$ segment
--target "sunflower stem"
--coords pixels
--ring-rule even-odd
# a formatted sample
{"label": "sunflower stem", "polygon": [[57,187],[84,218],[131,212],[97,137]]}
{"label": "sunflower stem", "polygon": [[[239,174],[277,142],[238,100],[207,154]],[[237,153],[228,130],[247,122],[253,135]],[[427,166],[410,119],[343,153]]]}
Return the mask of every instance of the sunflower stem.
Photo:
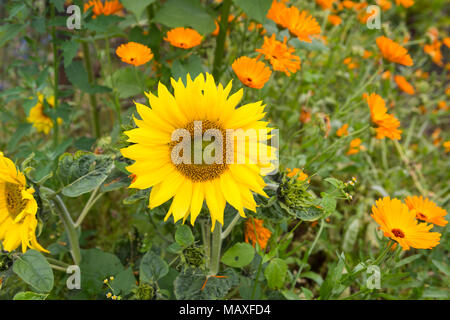
{"label": "sunflower stem", "polygon": [[209,271],[210,269],[209,275],[217,275],[220,269],[220,260],[222,241],[222,226],[221,224],[216,222],[216,223],[212,236],[212,237],[211,253]]}
{"label": "sunflower stem", "polygon": [[[100,131],[100,126],[98,108],[97,102],[96,98],[94,94],[89,94],[90,102],[91,102],[92,114],[93,132],[95,136],[95,137],[99,138],[101,134]],[[91,85],[94,83],[94,76],[90,59],[90,55],[89,48],[87,41],[82,43],[83,54],[85,61],[86,68],[88,76],[88,80]]]}
{"label": "sunflower stem", "polygon": [[222,63],[224,52],[226,37],[228,29],[228,18],[230,11],[231,4],[231,0],[224,0],[222,6],[222,10],[220,18],[219,29],[219,33],[216,39],[216,44],[214,60],[213,69],[213,76],[216,81],[219,81],[223,69],[222,67]]}
{"label": "sunflower stem", "polygon": [[79,265],[81,261],[81,253],[78,238],[78,234],[74,225],[72,218],[63,201],[57,193],[51,189],[43,186],[41,186],[41,190],[44,190],[54,196],[53,200],[58,208],[58,212],[61,219],[64,225],[69,241],[71,248],[71,252],[73,260],[76,265]]}

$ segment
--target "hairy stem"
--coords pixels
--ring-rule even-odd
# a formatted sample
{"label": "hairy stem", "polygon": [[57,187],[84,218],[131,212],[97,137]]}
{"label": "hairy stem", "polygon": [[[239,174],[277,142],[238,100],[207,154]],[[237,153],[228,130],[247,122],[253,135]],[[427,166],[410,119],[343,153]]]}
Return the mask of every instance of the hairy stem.
{"label": "hairy stem", "polygon": [[211,253],[209,271],[210,269],[209,275],[217,275],[219,271],[220,267],[220,258],[222,242],[222,226],[221,224],[216,222],[216,225],[213,232],[212,236]]}
{"label": "hairy stem", "polygon": [[215,80],[219,81],[223,69],[222,66],[222,60],[223,60],[225,44],[228,27],[228,18],[230,11],[231,4],[231,0],[224,0],[222,4],[222,10],[220,18],[219,29],[219,33],[216,39],[216,45],[214,59],[213,71],[212,73]]}
{"label": "hairy stem", "polygon": [[[101,134],[100,131],[100,127],[98,107],[96,98],[94,94],[89,94],[89,96],[91,104],[92,119],[93,129],[93,133],[95,137],[99,138]],[[91,85],[94,84],[94,76],[91,63],[90,56],[89,47],[87,42],[83,42],[82,44],[83,54],[85,61],[86,68],[88,76],[88,80]]]}

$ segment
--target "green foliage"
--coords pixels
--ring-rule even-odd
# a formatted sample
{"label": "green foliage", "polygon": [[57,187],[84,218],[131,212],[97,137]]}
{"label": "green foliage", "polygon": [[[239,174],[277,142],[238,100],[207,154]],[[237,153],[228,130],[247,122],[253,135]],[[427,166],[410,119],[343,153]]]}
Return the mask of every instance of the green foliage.
{"label": "green foliage", "polygon": [[[13,266],[13,270],[22,280],[28,284],[34,289],[42,293],[47,293],[51,291],[54,285],[54,276],[50,265],[42,254],[37,251],[33,250],[28,250],[26,253],[19,257],[15,261]],[[31,295],[25,295],[28,297]]]}
{"label": "green foliage", "polygon": [[281,289],[284,284],[288,267],[285,261],[279,258],[274,258],[276,259],[271,260],[267,266],[264,271],[264,275],[267,281],[269,288],[274,289]]}
{"label": "green foliage", "polygon": [[191,245],[194,241],[194,237],[191,230],[188,226],[183,224],[183,225],[178,226],[178,227],[175,234],[175,239],[178,244],[183,247],[187,247]]}
{"label": "green foliage", "polygon": [[272,3],[272,0],[233,0],[233,2],[245,12],[248,17],[262,23],[266,20],[266,16],[269,9]]}
{"label": "green foliage", "polygon": [[159,22],[171,28],[184,27],[190,27],[195,29],[202,34],[206,34],[211,32],[215,29],[214,20],[211,16],[201,4],[199,0],[167,0],[155,14],[154,22]]}
{"label": "green foliage", "polygon": [[152,283],[167,275],[169,269],[167,263],[160,257],[151,251],[148,251],[143,257],[140,266],[140,280],[145,282]]}
{"label": "green foliage", "polygon": [[223,254],[221,261],[225,264],[229,266],[237,268],[241,268],[246,266],[252,262],[255,252],[255,250],[250,244],[242,242],[243,243],[237,243]]}

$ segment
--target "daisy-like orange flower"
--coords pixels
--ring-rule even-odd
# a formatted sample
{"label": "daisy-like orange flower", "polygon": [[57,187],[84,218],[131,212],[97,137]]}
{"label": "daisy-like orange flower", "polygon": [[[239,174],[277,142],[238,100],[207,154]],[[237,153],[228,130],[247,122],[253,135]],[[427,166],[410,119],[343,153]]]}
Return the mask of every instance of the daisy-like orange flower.
{"label": "daisy-like orange flower", "polygon": [[[286,169],[287,173],[287,177],[291,178],[295,176],[297,176],[297,180],[304,181],[305,181],[309,178],[308,174],[304,173],[303,170],[302,170],[298,168],[294,168],[292,169],[288,168]],[[310,182],[310,180],[307,181]]]}
{"label": "daisy-like orange flower", "polygon": [[400,122],[393,115],[387,114],[387,109],[385,105],[383,98],[375,93],[365,96],[371,113],[371,118],[374,123],[378,125],[376,129],[377,134],[376,139],[383,139],[387,137],[393,140],[397,140],[401,139],[401,133],[402,131],[397,128],[400,126]]}
{"label": "daisy-like orange flower", "polygon": [[241,82],[245,85],[252,88],[261,89],[270,78],[272,71],[262,62],[255,59],[244,56],[235,60],[232,65],[233,70]]}
{"label": "daisy-like orange flower", "polygon": [[450,37],[447,37],[443,39],[443,43],[449,48],[450,48]]}
{"label": "daisy-like orange flower", "polygon": [[407,66],[413,66],[413,61],[408,53],[407,49],[406,49],[394,41],[384,36],[379,36],[376,40],[377,45],[382,54],[385,59],[389,61]]}
{"label": "daisy-like orange flower", "polygon": [[430,249],[438,245],[440,240],[441,234],[436,232],[432,232],[428,231],[434,226],[426,223],[419,223],[416,219],[415,213],[409,210],[408,206],[397,199],[390,199],[390,197],[384,197],[384,198],[377,200],[375,205],[372,206],[372,213],[371,217],[378,223],[385,236],[390,238],[395,241],[401,246],[403,250],[407,250],[411,247],[419,249]]}
{"label": "daisy-like orange flower", "polygon": [[330,23],[335,26],[340,25],[342,22],[342,18],[337,15],[329,15],[327,19],[329,23]]}
{"label": "daisy-like orange flower", "polygon": [[305,108],[302,108],[301,113],[300,111],[299,121],[304,124],[305,124],[311,121],[311,111]]}
{"label": "daisy-like orange flower", "polygon": [[93,18],[95,19],[97,16],[102,15],[109,16],[107,15],[112,15],[117,13],[124,8],[123,7],[123,6],[118,0],[106,1],[103,2],[99,0],[92,0],[84,4],[84,12],[88,11],[90,9],[89,8],[93,7]]}
{"label": "daisy-like orange flower", "polygon": [[450,152],[450,141],[447,141],[443,143],[443,147],[445,148],[445,152],[447,153]]}
{"label": "daisy-like orange flower", "polygon": [[413,86],[408,82],[404,76],[399,75],[395,75],[394,78],[394,80],[400,89],[406,93],[411,95],[415,94],[415,90]]}
{"label": "daisy-like orange flower", "polygon": [[289,30],[291,34],[295,35],[300,41],[304,41],[310,43],[312,42],[311,37],[320,34],[321,28],[319,24],[315,18],[310,15],[307,11],[301,11],[297,8],[293,6],[282,11],[282,19],[281,25]]}
{"label": "daisy-like orange flower", "polygon": [[404,6],[402,7],[408,8],[412,6],[413,4],[414,6],[414,0],[396,0],[396,4],[399,5]]}
{"label": "daisy-like orange flower", "polygon": [[354,138],[350,143],[349,149],[348,150],[346,154],[349,155],[351,155],[359,153],[360,151],[365,149],[364,146],[360,145],[362,144],[362,140],[359,138]]}
{"label": "daisy-like orange flower", "polygon": [[169,42],[173,46],[185,49],[188,49],[197,46],[202,42],[203,38],[195,29],[179,27],[168,31],[166,36],[164,40]]}
{"label": "daisy-like orange flower", "polygon": [[445,216],[447,215],[447,211],[442,208],[438,206],[433,202],[427,198],[424,199],[421,195],[420,197],[414,196],[408,196],[405,200],[405,202],[408,207],[415,215],[416,219],[420,220],[440,226],[444,226],[449,222],[445,220]]}
{"label": "daisy-like orange flower", "polygon": [[254,248],[257,242],[263,251],[266,247],[268,242],[271,236],[271,231],[263,226],[263,219],[248,218],[245,223],[245,240],[247,243],[252,242]]}
{"label": "daisy-like orange flower", "polygon": [[295,49],[287,45],[287,37],[285,37],[283,42],[277,41],[274,34],[269,38],[264,36],[264,43],[262,47],[254,51],[264,54],[265,59],[269,60],[274,70],[284,72],[288,76],[290,76],[290,73],[294,73],[301,69],[301,64],[300,57],[294,55]]}
{"label": "daisy-like orange flower", "polygon": [[288,8],[287,7],[284,2],[280,2],[276,0],[273,0],[272,4],[267,14],[267,18],[273,21],[277,24],[281,26],[282,25],[283,17],[284,10]]}
{"label": "daisy-like orange flower", "polygon": [[424,46],[424,52],[428,54],[432,59],[432,61],[436,64],[440,66],[444,66],[442,60],[443,58],[440,47],[441,49],[442,42],[435,40],[432,44],[428,44]]}
{"label": "daisy-like orange flower", "polygon": [[316,2],[323,10],[327,10],[331,9],[335,0],[316,0]]}
{"label": "daisy-like orange flower", "polygon": [[387,11],[387,10],[391,9],[392,5],[391,1],[389,0],[377,0],[376,3],[380,6],[383,11]]}
{"label": "daisy-like orange flower", "polygon": [[349,125],[347,123],[345,124],[340,128],[336,131],[336,135],[340,137],[345,136],[349,135],[348,134],[348,127]]}
{"label": "daisy-like orange flower", "polygon": [[145,64],[153,58],[153,54],[150,48],[142,44],[134,42],[130,42],[120,45],[116,50],[116,54],[120,57],[123,62],[136,66],[139,66]]}
{"label": "daisy-like orange flower", "polygon": [[355,69],[359,67],[358,63],[354,61],[351,57],[347,57],[349,58],[344,59],[343,63],[347,66],[350,70]]}

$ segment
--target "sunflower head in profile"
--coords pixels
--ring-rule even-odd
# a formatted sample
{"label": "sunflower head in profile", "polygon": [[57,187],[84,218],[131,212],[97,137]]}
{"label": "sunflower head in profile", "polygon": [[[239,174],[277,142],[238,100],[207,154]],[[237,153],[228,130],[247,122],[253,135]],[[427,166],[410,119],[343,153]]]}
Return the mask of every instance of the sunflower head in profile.
{"label": "sunflower head in profile", "polygon": [[[54,108],[54,97],[52,96],[48,98],[44,98],[44,94],[38,93],[38,100],[35,106],[30,109],[29,115],[27,118],[27,122],[32,123],[38,132],[42,132],[47,135],[53,127],[54,123],[52,119],[45,113],[44,108],[44,99],[50,107]],[[57,120],[60,125],[62,122],[62,118],[58,118]]]}
{"label": "sunflower head in profile", "polygon": [[141,119],[134,119],[137,128],[124,132],[133,144],[121,150],[123,156],[136,161],[126,169],[135,176],[130,188],[146,189],[152,187],[148,206],[152,209],[172,199],[171,205],[164,220],[172,216],[175,222],[181,219],[185,220],[190,214],[190,222],[194,223],[200,212],[205,201],[210,213],[213,230],[217,221],[223,225],[224,211],[227,202],[245,218],[244,208],[255,212],[256,205],[252,192],[265,196],[263,174],[271,170],[272,162],[276,157],[274,148],[266,144],[271,130],[264,118],[264,105],[260,102],[250,103],[237,108],[243,94],[242,89],[230,96],[231,82],[225,87],[215,84],[214,79],[210,74],[201,74],[192,80],[188,74],[185,86],[180,78],[177,82],[172,78],[173,94],[163,84],[159,83],[157,95],[146,93],[149,100],[150,107],[136,102],[137,111]]}
{"label": "sunflower head in profile", "polygon": [[35,231],[37,224],[36,214],[38,209],[36,200],[33,198],[34,188],[26,188],[26,182],[25,177],[21,172],[17,170],[13,162],[7,158],[0,151],[0,240],[2,243],[3,249],[10,252],[22,245],[22,251],[26,253],[27,247],[35,250],[47,252],[37,241]]}
{"label": "sunflower head in profile", "polygon": [[399,243],[403,250],[407,250],[411,247],[419,249],[430,249],[438,245],[440,240],[441,234],[436,232],[432,232],[428,231],[434,226],[426,223],[419,223],[416,219],[416,214],[412,211],[409,210],[408,206],[397,199],[390,199],[390,197],[384,197],[384,198],[377,200],[376,203],[372,208],[372,213],[371,217],[378,223],[385,236],[394,240]]}

